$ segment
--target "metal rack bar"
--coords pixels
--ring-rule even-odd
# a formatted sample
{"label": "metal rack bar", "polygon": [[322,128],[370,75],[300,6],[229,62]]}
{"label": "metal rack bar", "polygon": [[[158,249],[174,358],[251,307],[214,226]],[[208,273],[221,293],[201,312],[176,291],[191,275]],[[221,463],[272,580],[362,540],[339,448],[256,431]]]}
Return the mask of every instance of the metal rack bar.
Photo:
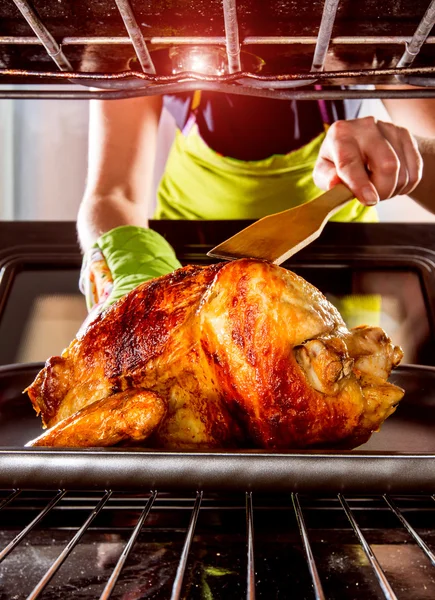
{"label": "metal rack bar", "polygon": [[33,600],[39,597],[39,596],[56,573],[65,560],[84,534],[92,522],[99,513],[110,498],[112,494],[112,492],[108,490],[93,510],[80,529],[76,533],[36,586],[32,591],[27,598],[27,600]]}
{"label": "metal rack bar", "polygon": [[252,492],[246,492],[246,516],[247,538],[247,592],[246,596],[247,600],[255,600],[255,578],[254,545],[254,532],[253,513]]}
{"label": "metal rack bar", "polygon": [[54,507],[55,505],[59,503],[66,493],[66,490],[59,490],[58,494],[54,497],[44,509],[9,543],[0,553],[0,562],[4,560],[6,557],[21,541]]}
{"label": "metal rack bar", "polygon": [[3,499],[0,503],[0,510],[4,508],[4,507],[15,499],[21,492],[21,490],[19,489],[15,489],[10,495]]}
{"label": "metal rack bar", "polygon": [[423,551],[435,567],[435,555],[414,529],[405,518],[402,513],[391,498],[386,494],[382,496],[386,502],[405,528],[410,534],[418,545]]}
{"label": "metal rack bar", "polygon": [[46,50],[48,54],[62,71],[71,71],[72,67],[65,55],[64,55],[60,45],[56,41],[50,33],[44,24],[30,5],[26,0],[13,0],[15,4]]}
{"label": "metal rack bar", "polygon": [[435,0],[432,0],[425,14],[419,24],[410,42],[406,45],[406,49],[404,53],[397,64],[397,67],[406,67],[411,65],[420,51],[421,48],[433,27],[435,23]]}
{"label": "metal rack bar", "polygon": [[100,600],[108,600],[110,597],[116,584],[123,567],[133,547],[145,521],[146,520],[155,500],[157,495],[157,491],[154,491],[148,500],[134,529],[132,534],[125,547],[108,581],[100,597]]}
{"label": "metal rack bar", "polygon": [[237,82],[248,79],[253,86],[256,82],[273,84],[287,82],[303,81],[312,82],[320,79],[324,81],[341,79],[364,78],[379,76],[412,75],[427,76],[435,76],[435,66],[417,68],[413,67],[406,68],[358,69],[312,73],[290,73],[275,75],[262,75],[246,71],[223,75],[207,75],[189,71],[177,74],[167,75],[155,75],[137,71],[124,71],[113,73],[59,72],[50,72],[19,69],[0,69],[0,76],[25,77],[33,77],[41,79],[56,79],[73,83],[77,80],[95,83],[99,81],[117,81],[138,79],[146,83],[160,84],[167,83],[178,83],[182,81],[191,80],[198,82],[214,82],[223,84]]}
{"label": "metal rack bar", "polygon": [[229,71],[231,73],[241,72],[240,46],[238,25],[236,4],[236,0],[223,0],[223,6],[225,29],[226,50],[228,59]]}
{"label": "metal rack bar", "polygon": [[328,48],[330,43],[333,27],[337,11],[339,0],[325,0],[324,6],[315,49],[311,69],[311,71],[321,71],[323,70]]}
{"label": "metal rack bar", "polygon": [[[366,92],[358,90],[352,95],[353,90],[344,90],[327,95],[323,95],[326,90],[319,90],[323,93],[317,96],[313,95],[313,90],[305,90],[300,96],[287,89],[301,84],[306,85],[319,79],[328,81],[328,86],[334,80],[369,77],[379,75],[385,76],[410,75],[426,76],[435,74],[435,67],[416,68],[412,67],[401,69],[370,69],[308,73],[297,73],[265,76],[248,72],[241,72],[220,76],[199,74],[194,72],[186,72],[178,74],[156,76],[139,71],[126,71],[115,73],[90,73],[72,72],[68,73],[32,71],[16,69],[0,69],[0,76],[25,77],[35,77],[42,81],[48,78],[65,80],[71,83],[77,80],[88,86],[93,85],[98,88],[97,82],[101,82],[100,87],[108,89],[124,89],[123,96],[104,96],[108,98],[123,98],[178,92],[198,89],[262,97],[268,97],[284,99],[293,98],[305,99],[326,98],[345,98],[353,97],[362,98],[387,97],[419,97],[417,91],[400,94],[388,91],[382,95],[379,90]],[[2,94],[0,89],[0,97],[31,97],[29,93],[15,96],[14,92]],[[79,92],[69,98],[91,98],[96,96],[81,96]],[[133,92],[135,88],[139,93],[127,94],[128,89]],[[430,92],[420,97],[434,97]],[[41,98],[51,96],[42,94]],[[236,82],[240,85],[228,85]],[[426,87],[435,89],[435,85]]]}
{"label": "metal rack bar", "polygon": [[18,90],[14,89],[8,90],[0,90],[0,99],[73,99],[77,100],[102,99],[113,100],[168,93],[175,93],[189,91],[193,91],[197,89],[243,95],[281,99],[313,100],[322,99],[334,100],[347,99],[368,99],[379,98],[398,99],[421,98],[435,98],[435,88],[413,89],[385,90],[376,89],[372,90],[338,89],[306,90],[274,90],[205,82],[201,83],[189,81],[178,84],[156,85],[138,89],[117,89],[105,91],[77,90],[68,91],[36,90]]}
{"label": "metal rack bar", "polygon": [[[404,44],[411,41],[412,37],[408,36],[337,36],[330,39],[330,44],[337,45],[368,45],[372,44],[376,45],[381,44]],[[247,36],[242,41],[242,45],[274,45],[297,44],[306,44],[313,45],[317,43],[317,36]],[[426,39],[426,43],[435,44],[435,36],[431,36]]]}
{"label": "metal rack bar", "polygon": [[145,73],[155,74],[155,68],[150,55],[145,41],[130,4],[128,0],[115,0],[125,26],[130,38],[140,64]]}
{"label": "metal rack bar", "polygon": [[338,498],[355,533],[361,546],[371,565],[375,575],[387,600],[397,600],[397,597],[389,583],[387,578],[375,555],[363,535],[343,495],[339,492]]}
{"label": "metal rack bar", "polygon": [[191,544],[193,539],[196,524],[201,504],[203,492],[201,491],[197,493],[195,503],[192,512],[184,544],[173,585],[171,596],[171,600],[179,600],[181,597],[182,586]]}
{"label": "metal rack bar", "polygon": [[[411,42],[413,36],[337,36],[330,39],[330,45],[403,45]],[[223,36],[179,36],[149,37],[143,36],[144,41],[156,45],[225,45],[227,39]],[[247,36],[240,41],[242,46],[255,45],[316,45],[318,37],[314,36]],[[67,36],[62,39],[61,46],[80,45],[132,45],[131,38],[124,36]],[[0,45],[42,45],[39,38],[31,36],[0,36]],[[426,38],[425,44],[435,44],[435,36],[430,36]]]}
{"label": "metal rack bar", "polygon": [[314,557],[312,552],[304,517],[302,511],[297,493],[292,493],[292,500],[300,533],[302,538],[303,543],[309,569],[312,578],[315,596],[316,600],[326,600],[320,579]]}

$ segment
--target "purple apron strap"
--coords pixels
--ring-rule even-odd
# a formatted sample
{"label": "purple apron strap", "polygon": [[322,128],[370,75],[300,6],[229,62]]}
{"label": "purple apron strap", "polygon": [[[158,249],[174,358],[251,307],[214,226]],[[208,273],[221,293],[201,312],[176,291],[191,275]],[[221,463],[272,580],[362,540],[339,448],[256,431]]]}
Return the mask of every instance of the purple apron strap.
{"label": "purple apron strap", "polygon": [[195,90],[192,97],[190,108],[190,113],[188,118],[182,130],[182,133],[185,137],[189,133],[196,120],[196,116],[199,106],[201,102],[202,96],[201,90]]}
{"label": "purple apron strap", "polygon": [[190,131],[196,120],[196,116],[194,112],[191,112],[182,130],[182,135],[187,136]]}
{"label": "purple apron strap", "polygon": [[[330,116],[328,112],[326,101],[323,99],[318,99],[318,104],[321,116],[324,123],[325,124],[329,125],[331,124],[331,120]],[[316,90],[321,90],[323,86],[319,85],[314,86]]]}

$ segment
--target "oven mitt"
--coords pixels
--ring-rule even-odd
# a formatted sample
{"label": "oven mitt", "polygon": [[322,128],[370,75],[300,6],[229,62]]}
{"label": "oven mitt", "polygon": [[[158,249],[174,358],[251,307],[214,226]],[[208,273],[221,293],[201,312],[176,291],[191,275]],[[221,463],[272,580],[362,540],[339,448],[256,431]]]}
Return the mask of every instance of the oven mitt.
{"label": "oven mitt", "polygon": [[178,260],[172,247],[162,236],[153,230],[134,226],[121,226],[103,234],[89,251],[84,256],[80,280],[80,289],[85,296],[89,313],[88,324],[98,314],[126,294],[142,283],[155,278],[169,273],[182,266]]}

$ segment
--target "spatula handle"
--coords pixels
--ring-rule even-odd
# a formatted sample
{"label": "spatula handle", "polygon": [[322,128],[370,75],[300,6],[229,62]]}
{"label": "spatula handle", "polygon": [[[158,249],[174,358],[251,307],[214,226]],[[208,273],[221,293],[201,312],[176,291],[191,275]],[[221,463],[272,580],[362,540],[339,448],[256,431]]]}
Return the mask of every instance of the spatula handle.
{"label": "spatula handle", "polygon": [[329,216],[333,214],[346,203],[355,197],[353,193],[343,184],[339,184],[334,187],[311,202],[316,203],[316,209]]}

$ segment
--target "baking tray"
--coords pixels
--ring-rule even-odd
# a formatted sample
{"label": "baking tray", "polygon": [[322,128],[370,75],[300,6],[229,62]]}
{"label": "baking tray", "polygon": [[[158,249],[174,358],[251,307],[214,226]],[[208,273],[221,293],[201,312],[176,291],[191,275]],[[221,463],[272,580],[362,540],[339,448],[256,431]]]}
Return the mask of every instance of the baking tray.
{"label": "baking tray", "polygon": [[155,489],[171,491],[192,489],[215,490],[294,491],[316,493],[344,491],[348,493],[435,493],[435,368],[411,365],[399,366],[389,380],[405,389],[406,393],[396,412],[366,444],[353,451],[232,451],[169,452],[146,449],[102,448],[85,449],[23,448],[26,441],[39,435],[42,429],[28,398],[22,391],[32,380],[43,364],[0,366],[0,488],[47,489],[63,488],[76,489],[150,490]]}

